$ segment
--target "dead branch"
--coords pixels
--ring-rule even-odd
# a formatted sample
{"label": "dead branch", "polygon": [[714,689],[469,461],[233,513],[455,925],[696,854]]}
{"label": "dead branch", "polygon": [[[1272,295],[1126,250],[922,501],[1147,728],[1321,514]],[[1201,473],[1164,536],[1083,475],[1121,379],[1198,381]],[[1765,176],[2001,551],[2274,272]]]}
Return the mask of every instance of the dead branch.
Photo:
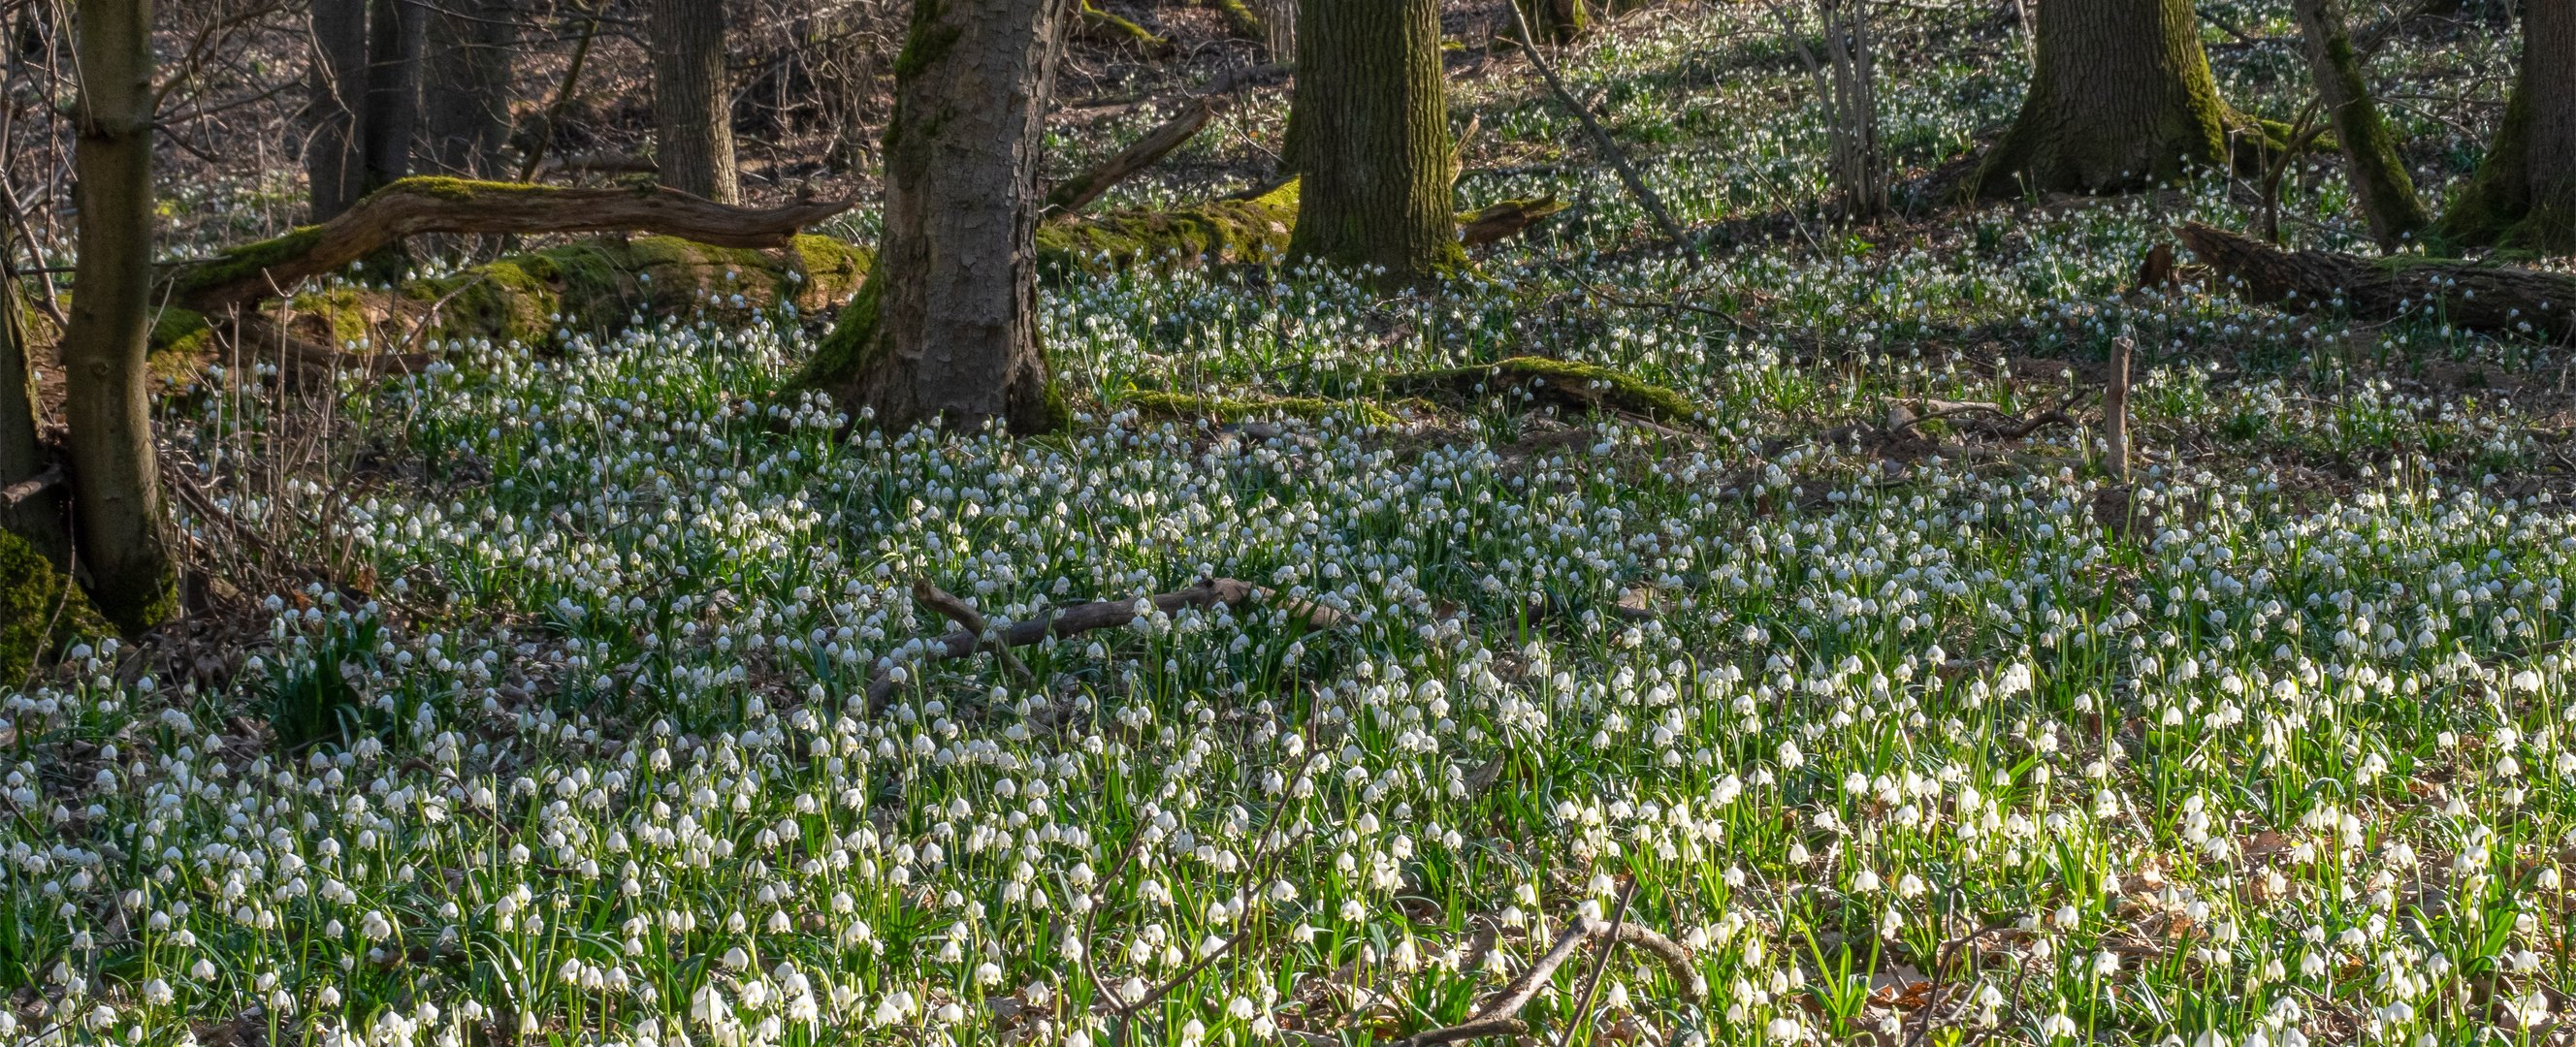
{"label": "dead branch", "polygon": [[1056,185],[1049,193],[1041,212],[1041,220],[1050,220],[1074,214],[1129,177],[1152,166],[1198,133],[1218,111],[1220,105],[1212,98],[1201,98],[1121,151],[1088,170]]}
{"label": "dead branch", "polygon": [[723,205],[663,187],[561,188],[416,176],[399,180],[369,195],[328,223],[229,250],[204,263],[180,268],[170,276],[171,302],[204,313],[266,297],[273,288],[287,287],[304,278],[334,271],[412,236],[434,233],[532,234],[637,231],[666,234],[714,246],[757,249],[787,246],[801,228],[848,210],[849,201],[815,202],[760,209]]}
{"label": "dead branch", "polygon": [[1634,946],[1661,960],[1689,1003],[1703,1003],[1707,990],[1688,948],[1655,931],[1623,921],[1604,921],[1590,917],[1578,917],[1562,932],[1551,947],[1468,1020],[1457,1025],[1429,1030],[1396,1042],[1390,1047],[1427,1047],[1481,1037],[1516,1033],[1525,1028],[1515,1017],[1551,979],[1555,971],[1587,943],[1599,942],[1602,949],[1614,945]]}
{"label": "dead branch", "polygon": [[962,629],[979,638],[979,648],[994,655],[996,660],[1017,679],[1026,680],[1032,676],[1023,664],[992,636],[985,620],[979,612],[962,600],[930,583],[927,579],[916,579],[912,590],[915,599],[953,621]]}
{"label": "dead branch", "polygon": [[[995,630],[962,628],[927,642],[915,665],[967,657],[991,644],[1000,648],[1031,647],[1051,637],[1062,640],[1089,632],[1126,626],[1145,613],[1144,606],[1168,615],[1184,608],[1204,609],[1218,605],[1236,606],[1267,598],[1270,592],[1233,578],[1204,579],[1185,588],[1140,599],[1095,601],[1056,610]],[[1334,628],[1344,620],[1340,612],[1306,601],[1291,601],[1285,608],[1311,629]],[[865,690],[871,710],[881,709],[901,684],[893,666],[878,670]],[[927,598],[922,602],[941,609]],[[962,602],[949,597],[962,610]]]}
{"label": "dead branch", "polygon": [[1545,218],[1565,210],[1567,206],[1551,194],[1528,200],[1507,200],[1460,216],[1459,234],[1462,244],[1469,247],[1483,246],[1516,235]]}
{"label": "dead branch", "polygon": [[48,464],[45,469],[31,477],[0,490],[0,508],[10,508],[47,489],[62,483],[66,477],[60,462]]}
{"label": "dead branch", "polygon": [[1570,92],[1541,53],[1525,14],[1517,3],[1511,7],[1524,52],[1557,99],[1576,115],[1596,147],[1611,164],[1625,187],[1642,204],[1667,240],[1681,242],[1686,234],[1660,200],[1644,182],[1624,151],[1599,123],[1589,108]]}

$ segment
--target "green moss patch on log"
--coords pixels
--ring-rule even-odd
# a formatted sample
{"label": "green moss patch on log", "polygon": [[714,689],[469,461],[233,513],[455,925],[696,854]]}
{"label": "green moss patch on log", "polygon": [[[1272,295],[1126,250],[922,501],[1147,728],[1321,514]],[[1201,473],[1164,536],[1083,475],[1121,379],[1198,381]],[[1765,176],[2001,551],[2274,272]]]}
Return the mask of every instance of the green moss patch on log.
{"label": "green moss patch on log", "polygon": [[1439,397],[1467,403],[1516,390],[1528,391],[1538,402],[1576,411],[1597,410],[1646,418],[1662,423],[1702,427],[1705,411],[1689,398],[1669,388],[1648,383],[1616,369],[1544,357],[1516,356],[1491,364],[1427,370],[1393,375],[1385,381],[1388,392]]}
{"label": "green moss patch on log", "polygon": [[1297,213],[1298,183],[1292,181],[1250,199],[1213,201],[1196,207],[1160,212],[1118,212],[1041,226],[1036,233],[1041,275],[1058,281],[1076,272],[1127,269],[1141,263],[1171,263],[1183,266],[1229,262],[1270,262],[1283,259]]}
{"label": "green moss patch on log", "polygon": [[1116,406],[1130,408],[1151,416],[1179,418],[1207,418],[1226,423],[1284,417],[1316,422],[1335,415],[1380,428],[1400,423],[1400,418],[1375,404],[1357,400],[1331,400],[1309,397],[1272,397],[1245,399],[1151,390],[1137,390],[1119,396]]}
{"label": "green moss patch on log", "polygon": [[18,685],[40,658],[83,638],[107,635],[113,631],[90,606],[85,596],[34,547],[15,534],[0,530],[0,689]]}
{"label": "green moss patch on log", "polygon": [[1091,0],[1083,0],[1077,14],[1078,22],[1082,35],[1096,42],[1113,45],[1132,44],[1149,54],[1160,54],[1172,48],[1172,41],[1131,20],[1100,8]]}

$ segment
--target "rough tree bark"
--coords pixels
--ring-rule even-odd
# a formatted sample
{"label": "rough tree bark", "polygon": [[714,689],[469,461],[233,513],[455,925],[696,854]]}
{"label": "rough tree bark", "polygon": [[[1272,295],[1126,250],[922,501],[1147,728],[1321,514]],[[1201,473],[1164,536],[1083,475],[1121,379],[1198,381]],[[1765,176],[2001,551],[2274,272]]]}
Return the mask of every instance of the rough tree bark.
{"label": "rough tree bark", "polygon": [[656,162],[662,184],[725,204],[740,200],[724,53],[724,5],[722,0],[649,0],[649,17],[653,46],[653,104],[656,126]]}
{"label": "rough tree bark", "polygon": [[2431,221],[2396,150],[2378,108],[2370,94],[2348,28],[2345,6],[2340,0],[2295,0],[2293,7],[2301,28],[2315,83],[2345,157],[2350,185],[2377,242],[2384,249],[2394,249],[2411,239]]}
{"label": "rough tree bark", "polygon": [[514,0],[446,0],[432,15],[422,87],[423,122],[428,154],[445,173],[473,177],[504,177],[503,151],[511,129],[512,53],[517,41]]}
{"label": "rough tree bark", "polygon": [[[58,570],[69,566],[69,535],[63,524],[58,486],[45,479],[54,467],[39,440],[39,402],[21,316],[16,277],[12,274],[0,279],[0,532],[18,536]],[[0,683],[11,682],[0,672]],[[39,484],[31,488],[20,488],[21,484]]]}
{"label": "rough tree bark", "polygon": [[368,0],[310,0],[309,24],[312,47],[308,108],[311,122],[305,158],[313,221],[328,221],[367,193],[360,121],[368,91],[368,39],[366,29]]}
{"label": "rough tree bark", "polygon": [[2576,3],[2532,2],[2525,8],[2523,57],[2510,101],[2487,155],[2468,187],[2454,200],[2440,227],[2445,238],[2462,245],[2492,246],[2552,254],[2576,253]]}
{"label": "rough tree bark", "polygon": [[2221,101],[2202,45],[2191,0],[2051,0],[2038,6],[2034,75],[2017,118],[1980,167],[1974,186],[1980,198],[2008,197],[2029,191],[2111,192],[2141,188],[2176,179],[2190,166],[2224,166],[2230,155],[2229,128],[2240,121]]}
{"label": "rough tree bark", "polygon": [[424,0],[372,0],[368,16],[368,72],[364,108],[359,120],[365,167],[364,190],[372,191],[410,174],[412,143],[419,126],[422,53],[426,42],[428,9]]}
{"label": "rough tree bark", "polygon": [[1023,434],[1058,427],[1064,416],[1039,345],[1036,320],[1035,183],[1044,103],[1051,92],[1067,0],[915,0],[906,44],[896,62],[895,110],[884,136],[884,235],[875,268],[800,376],[799,384],[826,392],[847,410],[872,412],[877,425],[898,430],[927,420],[967,429],[998,421]]}
{"label": "rough tree bark", "polygon": [[163,533],[163,514],[145,378],[151,292],[153,103],[150,0],[79,0],[77,51],[80,74],[75,155],[78,252],[72,313],[61,344],[79,556],[95,606],[118,628],[137,633],[166,617],[175,603],[175,574]]}
{"label": "rough tree bark", "polygon": [[1303,198],[1291,241],[1291,254],[1344,264],[1377,266],[1395,282],[1419,281],[1457,266],[1464,258],[1457,239],[1450,180],[1452,143],[1447,125],[1439,46],[1439,16],[1437,0],[1302,0],[1297,78],[1292,103]]}

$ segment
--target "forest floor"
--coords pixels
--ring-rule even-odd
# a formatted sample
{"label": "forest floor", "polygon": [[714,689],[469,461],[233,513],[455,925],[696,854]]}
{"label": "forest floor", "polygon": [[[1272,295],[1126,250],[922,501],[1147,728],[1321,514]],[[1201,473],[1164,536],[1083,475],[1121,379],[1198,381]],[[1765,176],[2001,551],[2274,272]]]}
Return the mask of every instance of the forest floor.
{"label": "forest floor", "polygon": [[[1564,67],[1699,238],[1695,251],[1651,246],[1645,218],[1517,59],[1470,49],[1453,63],[1458,118],[1478,117],[1461,204],[1553,192],[1575,206],[1435,290],[1387,296],[1344,273],[1211,267],[1084,277],[1043,297],[1046,346],[1083,413],[1059,436],[884,434],[773,394],[814,342],[816,317],[706,315],[602,337],[571,317],[545,346],[446,345],[426,373],[282,394],[257,365],[214,368],[164,407],[204,612],[139,646],[103,641],[1,700],[0,1039],[40,1043],[692,1043],[1367,1044],[1461,1022],[1582,919],[1656,931],[1687,955],[1576,953],[1518,1014],[1532,1037],[1571,1043],[2567,1043],[2576,791],[2569,648],[2576,423],[2562,346],[2255,308],[2198,282],[2135,288],[2140,261],[2183,220],[2255,228],[2253,191],[2219,176],[2129,198],[2036,200],[1846,226],[1826,216],[1821,106],[1759,8],[1653,6],[1564,51]],[[1914,6],[1885,29],[1885,138],[1912,179],[1966,154],[2008,120],[2027,69],[2015,28],[1987,11]],[[2396,38],[2374,67],[2429,198],[2473,168],[2511,61],[2499,3]],[[1386,375],[1532,354],[1616,369],[1689,398],[1694,419],[1586,413],[1507,382],[1434,403],[1388,386]],[[1285,101],[1263,88],[1109,206],[1163,207],[1254,181]],[[2212,58],[2238,107],[2287,117],[2304,87],[2285,3],[2214,0]],[[2292,243],[2350,248],[2363,239],[2328,157],[2287,180],[2283,227]],[[1073,611],[1114,625],[994,656],[959,640],[917,582],[969,600],[996,629]],[[1188,89],[1108,103],[1049,142],[1067,171],[1151,126]],[[2136,344],[2132,482],[2105,476],[2098,403],[2115,338]],[[1120,607],[1207,579],[1248,582],[1242,601]]]}

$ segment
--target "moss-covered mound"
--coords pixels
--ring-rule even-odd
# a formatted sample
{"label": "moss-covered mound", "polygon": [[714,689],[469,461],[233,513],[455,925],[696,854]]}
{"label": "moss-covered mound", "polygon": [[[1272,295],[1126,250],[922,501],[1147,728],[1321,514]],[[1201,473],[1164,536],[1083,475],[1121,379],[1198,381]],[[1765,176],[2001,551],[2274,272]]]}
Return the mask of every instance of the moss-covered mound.
{"label": "moss-covered mound", "polygon": [[83,637],[103,635],[112,631],[90,606],[85,596],[34,547],[12,533],[0,530],[0,689],[14,688],[22,682],[40,657],[49,651]]}
{"label": "moss-covered mound", "polygon": [[1168,262],[1185,266],[1210,263],[1275,261],[1283,258],[1297,217],[1299,184],[1292,181],[1249,199],[1214,201],[1192,208],[1158,212],[1120,212],[1039,227],[1036,236],[1041,274],[1053,281],[1075,272],[1123,269],[1142,263]]}

